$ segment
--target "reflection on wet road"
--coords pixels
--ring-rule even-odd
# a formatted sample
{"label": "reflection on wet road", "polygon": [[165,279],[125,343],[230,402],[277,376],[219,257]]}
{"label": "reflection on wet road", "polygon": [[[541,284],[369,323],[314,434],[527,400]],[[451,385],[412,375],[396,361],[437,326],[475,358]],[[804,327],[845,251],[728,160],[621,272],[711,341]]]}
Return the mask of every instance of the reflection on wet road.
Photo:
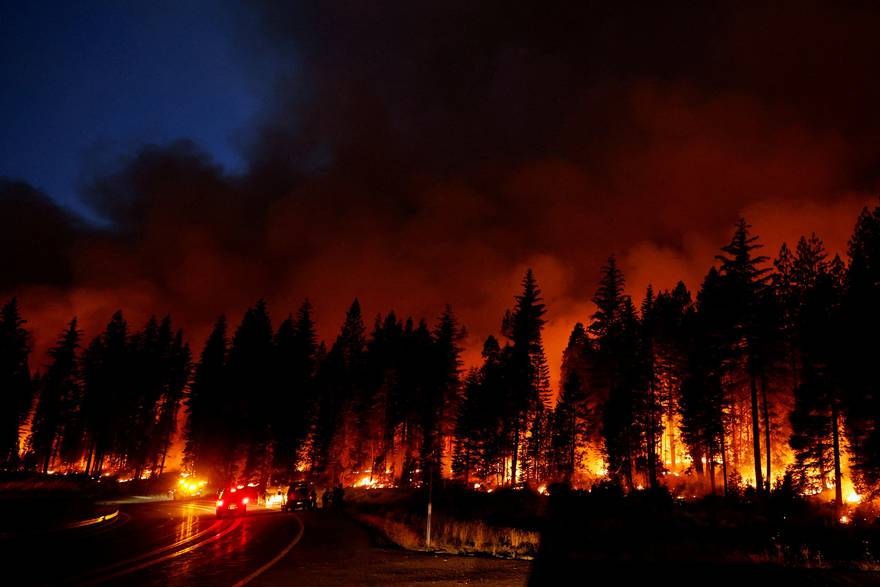
{"label": "reflection on wet road", "polygon": [[420,584],[443,584],[524,585],[531,565],[527,562],[415,553],[388,547],[355,521],[336,511],[282,513],[277,510],[254,509],[242,517],[215,519],[213,502],[163,502],[120,505],[120,514],[108,522],[85,528],[0,540],[0,565],[4,569],[3,585],[119,585],[132,586],[185,585],[264,586],[297,584],[310,586]]}
{"label": "reflection on wet road", "polygon": [[212,502],[156,502],[144,504],[120,506],[120,517],[102,526],[16,539],[0,545],[9,561],[18,568],[28,569],[28,584],[53,584],[86,585],[92,584],[165,585],[175,584],[202,585],[232,584],[255,577],[257,571],[263,570],[302,535],[303,525],[299,515],[256,509],[244,516],[217,520]]}

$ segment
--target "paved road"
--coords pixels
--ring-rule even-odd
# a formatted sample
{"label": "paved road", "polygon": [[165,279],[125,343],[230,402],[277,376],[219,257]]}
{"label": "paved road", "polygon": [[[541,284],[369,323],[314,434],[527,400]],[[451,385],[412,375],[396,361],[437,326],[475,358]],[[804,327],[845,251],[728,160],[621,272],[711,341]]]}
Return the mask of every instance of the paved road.
{"label": "paved road", "polygon": [[658,585],[783,585],[880,585],[880,574],[838,570],[830,571],[737,565],[695,566],[673,563],[646,565],[543,555],[534,564],[485,558],[453,557],[408,552],[380,544],[362,527],[336,512],[302,512],[291,514],[259,509],[244,517],[216,520],[211,502],[158,502],[121,505],[119,517],[91,527],[0,539],[0,585],[124,585],[128,587],[151,585],[296,585],[313,586],[348,585],[525,585],[609,584],[608,577],[624,583],[645,580]]}
{"label": "paved road", "polygon": [[216,520],[211,502],[158,502],[121,506],[118,518],[92,527],[0,540],[0,559],[5,577],[14,572],[21,578],[5,584],[28,585],[243,585],[323,585],[454,584],[523,585],[531,567],[525,562],[439,556],[405,552],[377,544],[366,530],[335,512],[302,512],[290,514],[266,510],[251,511],[244,517]]}

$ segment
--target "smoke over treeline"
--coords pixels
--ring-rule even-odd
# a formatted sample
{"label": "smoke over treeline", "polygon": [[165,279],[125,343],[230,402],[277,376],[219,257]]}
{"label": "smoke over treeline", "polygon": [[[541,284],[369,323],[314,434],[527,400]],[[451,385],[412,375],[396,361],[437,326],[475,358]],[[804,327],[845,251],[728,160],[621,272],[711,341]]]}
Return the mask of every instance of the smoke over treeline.
{"label": "smoke over treeline", "polygon": [[171,313],[199,346],[217,315],[246,307],[262,296],[280,316],[309,296],[314,302],[322,337],[332,338],[347,306],[357,294],[370,314],[391,309],[432,318],[448,301],[474,336],[465,358],[476,358],[483,335],[498,330],[497,318],[526,267],[534,267],[550,309],[546,343],[554,378],[571,324],[587,317],[600,263],[614,251],[636,296],[651,282],[658,288],[672,287],[680,277],[694,288],[739,215],[747,216],[770,249],[814,230],[834,253],[842,250],[856,214],[876,189],[880,150],[878,13],[870,5],[827,6],[820,2],[776,3],[769,7],[668,5],[647,8],[639,3],[550,3],[537,12],[500,3],[453,3],[423,11],[403,2],[362,5],[308,1],[291,5],[260,3],[261,26],[241,30],[238,42],[257,68],[264,62],[280,63],[276,88],[243,145],[248,165],[242,173],[228,174],[190,142],[145,147],[103,173],[83,176],[82,198],[108,226],[89,225],[28,185],[9,180],[1,185],[0,294],[17,294],[43,349],[73,314],[93,333],[121,306],[136,324],[151,314]]}

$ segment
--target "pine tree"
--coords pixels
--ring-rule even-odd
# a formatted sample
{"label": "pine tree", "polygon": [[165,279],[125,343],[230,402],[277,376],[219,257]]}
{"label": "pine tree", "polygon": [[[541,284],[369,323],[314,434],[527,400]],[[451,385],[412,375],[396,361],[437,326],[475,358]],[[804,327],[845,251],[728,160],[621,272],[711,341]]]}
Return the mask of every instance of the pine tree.
{"label": "pine tree", "polygon": [[242,480],[250,481],[255,480],[262,484],[268,480],[270,461],[271,420],[272,404],[266,400],[272,391],[273,330],[264,299],[259,301],[246,311],[233,337],[229,352],[227,367],[233,405],[238,409],[239,424],[233,432],[245,454],[244,468],[241,473]]}
{"label": "pine tree", "polygon": [[482,448],[485,441],[484,429],[485,411],[489,406],[484,405],[484,390],[479,369],[473,368],[468,371],[464,379],[461,406],[455,424],[455,438],[452,468],[454,476],[462,480],[466,485],[470,485],[473,475],[478,472]]}
{"label": "pine tree", "polygon": [[234,450],[230,431],[235,417],[226,370],[226,363],[228,347],[226,318],[219,316],[203,348],[186,401],[188,416],[185,432],[185,460],[192,472],[211,479],[219,485],[230,481],[232,463],[230,457]]}
{"label": "pine tree", "polygon": [[365,328],[359,302],[356,298],[348,310],[339,335],[321,365],[318,376],[320,395],[317,420],[314,433],[312,458],[316,471],[325,474],[332,483],[340,482],[343,472],[358,465],[363,457],[362,447],[356,446],[359,416],[356,407],[362,396],[366,380],[366,349]]}
{"label": "pine tree", "polygon": [[871,211],[863,210],[858,218],[848,248],[849,263],[841,309],[841,334],[840,373],[845,396],[846,428],[854,470],[863,489],[874,490],[880,484],[880,396],[876,392],[874,365],[880,353],[880,306],[877,302],[880,297],[880,207]]}
{"label": "pine tree", "polygon": [[664,452],[671,468],[677,468],[677,449],[678,429],[676,423],[681,395],[681,385],[686,373],[689,332],[690,326],[693,321],[693,305],[690,293],[680,280],[672,291],[661,291],[657,296],[654,305],[653,318],[646,324],[651,343],[645,347],[650,351],[650,369],[653,373],[655,384],[658,388],[655,392],[655,402],[658,409],[662,412],[659,416],[660,424],[655,433],[665,438]]}
{"label": "pine tree", "polygon": [[[173,437],[177,430],[178,413],[192,374],[192,356],[188,343],[184,342],[182,330],[177,330],[167,347],[162,368],[163,378],[161,395],[158,408],[156,430],[151,443],[151,470],[153,475],[160,475],[164,472],[167,456],[170,449]],[[169,334],[161,336],[163,340],[168,340],[171,332],[171,321],[167,316],[162,323],[162,331]]]}
{"label": "pine tree", "polygon": [[12,298],[0,311],[0,413],[2,417],[0,424],[0,467],[12,468],[18,466],[19,454],[19,431],[30,409],[33,397],[33,389],[27,360],[31,352],[29,332],[24,328],[26,321],[22,318],[16,298]]}
{"label": "pine tree", "polygon": [[437,404],[437,366],[436,343],[432,333],[425,320],[420,320],[416,326],[410,318],[404,330],[406,354],[404,362],[406,366],[402,377],[403,387],[410,396],[407,402],[409,409],[406,418],[405,434],[403,439],[405,455],[400,476],[406,485],[421,481],[429,480],[432,468],[428,466],[435,459],[431,458],[427,435],[432,427],[434,408]]}
{"label": "pine tree", "polygon": [[542,433],[535,425],[539,414],[547,404],[549,393],[549,373],[543,348],[542,337],[546,311],[533,271],[529,268],[522,282],[522,293],[517,296],[514,311],[505,317],[503,330],[507,331],[511,344],[509,396],[506,403],[506,412],[512,430],[511,481],[516,483],[520,470],[521,449],[528,435]]}
{"label": "pine tree", "polygon": [[66,429],[75,419],[75,410],[78,404],[81,391],[77,357],[77,352],[82,334],[77,328],[77,322],[75,317],[62,333],[57,342],[49,351],[51,362],[42,381],[39,398],[34,417],[31,440],[31,446],[41,472],[47,472],[66,433]]}
{"label": "pine tree", "polygon": [[835,301],[833,291],[825,287],[817,288],[817,283],[832,284],[827,275],[826,256],[821,242],[813,235],[809,241],[802,237],[788,268],[790,285],[788,295],[794,334],[793,348],[799,358],[796,378],[799,382],[794,391],[795,405],[789,416],[792,431],[789,443],[795,454],[795,462],[792,468],[796,486],[803,491],[820,491],[827,488],[834,458],[831,439],[832,434],[828,390],[828,353],[822,350],[827,344],[831,334],[829,322]]}
{"label": "pine tree", "polygon": [[406,421],[410,411],[409,399],[401,386],[404,325],[392,310],[384,318],[377,316],[372,334],[368,343],[368,383],[369,395],[371,399],[366,420],[367,424],[371,467],[371,477],[386,472],[393,475],[397,473],[395,466],[399,447],[396,441],[398,427]]}
{"label": "pine tree", "polygon": [[291,479],[307,438],[314,409],[314,381],[318,349],[317,339],[310,302],[305,300],[298,311],[296,318],[289,316],[279,327],[274,340],[275,351],[274,368],[279,404],[272,415],[272,425],[274,468],[287,480]]}
{"label": "pine tree", "polygon": [[658,470],[663,466],[657,460],[658,447],[662,433],[662,398],[660,392],[660,373],[657,342],[660,326],[657,303],[652,286],[649,285],[641,306],[640,351],[640,362],[644,370],[644,377],[648,392],[642,396],[636,417],[640,419],[645,438],[644,447],[649,484],[653,490],[658,486]]}
{"label": "pine tree", "polygon": [[444,444],[445,439],[451,436],[460,397],[461,343],[467,333],[458,323],[451,307],[447,304],[433,332],[433,365],[430,384],[422,409],[422,424],[423,440],[421,452],[422,468],[427,479],[439,479],[441,475],[441,465],[446,448]]}
{"label": "pine tree", "polygon": [[681,386],[680,409],[682,438],[697,472],[702,475],[707,472],[703,469],[704,461],[708,466],[708,475],[713,492],[715,488],[714,464],[716,456],[720,454],[722,463],[725,492],[728,479],[725,436],[725,409],[728,403],[722,384],[731,351],[730,336],[732,330],[730,308],[722,278],[714,266],[706,276],[697,297],[697,313],[691,316],[690,337],[687,346],[687,370]]}
{"label": "pine tree", "polygon": [[744,362],[749,381],[751,402],[752,432],[756,489],[769,491],[769,474],[765,486],[761,455],[758,389],[760,385],[763,398],[768,472],[770,468],[770,438],[766,384],[770,359],[768,355],[773,345],[768,336],[774,331],[765,322],[774,313],[766,310],[766,305],[771,298],[768,293],[769,268],[760,266],[768,262],[768,257],[752,253],[763,246],[757,243],[758,237],[750,235],[750,226],[744,219],[740,219],[730,243],[721,249],[725,255],[715,256],[721,263],[720,274],[723,278],[724,287],[728,290],[728,299],[734,304],[732,310],[735,320],[733,324],[735,329],[734,348]]}
{"label": "pine tree", "polygon": [[152,443],[155,437],[157,417],[157,408],[163,392],[164,368],[171,336],[168,326],[161,329],[155,317],[151,316],[142,331],[132,334],[130,342],[130,352],[133,375],[131,379],[131,386],[126,392],[132,396],[125,415],[128,420],[128,434],[123,437],[126,444],[122,447],[128,468],[133,469],[135,478],[139,479],[151,458]]}
{"label": "pine tree", "polygon": [[645,422],[641,417],[644,413],[647,384],[645,376],[644,359],[638,318],[631,299],[623,293],[625,281],[622,273],[617,266],[615,258],[611,256],[601,270],[601,278],[593,300],[596,306],[589,329],[595,340],[596,354],[591,384],[604,399],[602,407],[602,434],[609,475],[615,483],[624,483],[631,491],[634,487],[634,473],[636,468],[647,468],[647,462],[642,466],[639,462],[640,446],[644,445]]}
{"label": "pine tree", "polygon": [[[569,370],[553,415],[552,451],[556,478],[569,485],[578,468],[578,454],[582,451],[589,440],[591,425],[592,411],[589,400],[588,391],[576,370]],[[575,336],[578,330],[576,326]]]}
{"label": "pine tree", "polygon": [[127,324],[121,311],[116,311],[102,334],[95,338],[84,353],[82,366],[84,381],[83,414],[84,430],[90,440],[86,472],[98,477],[109,459],[118,465],[124,464],[124,449],[128,440],[130,419],[134,412],[131,349]]}
{"label": "pine tree", "polygon": [[773,263],[776,269],[772,276],[772,289],[775,294],[780,312],[779,322],[782,348],[782,352],[786,357],[789,385],[792,390],[796,390],[799,384],[799,361],[797,341],[796,324],[800,301],[800,293],[799,288],[795,281],[794,268],[794,255],[784,242],[777,257]]}
{"label": "pine tree", "polygon": [[645,431],[644,420],[641,416],[645,413],[646,383],[638,320],[632,300],[625,295],[617,314],[617,323],[613,349],[605,349],[614,353],[611,361],[612,375],[608,398],[603,407],[603,433],[605,453],[610,478],[616,483],[624,483],[629,490],[634,489],[634,474],[637,468],[643,469],[648,465],[639,461],[640,447],[644,445]]}

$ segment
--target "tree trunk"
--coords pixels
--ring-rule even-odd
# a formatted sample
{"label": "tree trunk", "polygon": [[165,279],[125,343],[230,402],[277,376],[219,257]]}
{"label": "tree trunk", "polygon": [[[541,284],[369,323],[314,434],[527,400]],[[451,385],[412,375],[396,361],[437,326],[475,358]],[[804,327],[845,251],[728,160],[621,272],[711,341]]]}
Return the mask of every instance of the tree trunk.
{"label": "tree trunk", "polygon": [[632,433],[628,426],[625,431],[626,437],[626,445],[625,452],[626,456],[625,471],[625,476],[627,488],[630,493],[634,490],[634,478],[633,471],[635,463],[632,454],[632,446],[631,442]]}
{"label": "tree trunk", "polygon": [[741,448],[740,443],[740,437],[741,431],[737,425],[741,420],[741,412],[739,403],[735,397],[731,403],[731,416],[730,421],[732,422],[731,451],[733,458],[733,466],[736,471],[741,471],[740,464],[740,452]]}
{"label": "tree trunk", "polygon": [[726,443],[723,420],[722,420],[720,443],[723,482],[723,495],[728,496],[728,483],[727,466],[726,447]]}
{"label": "tree trunk", "polygon": [[86,465],[85,470],[85,474],[88,478],[90,471],[92,465],[92,461],[95,449],[94,442],[90,442],[89,447],[89,451]]}
{"label": "tree trunk", "polygon": [[755,487],[758,492],[763,491],[764,485],[763,481],[761,457],[758,397],[757,383],[754,375],[750,373],[751,410],[752,424],[752,434],[754,457]]}
{"label": "tree trunk", "polygon": [[671,469],[675,470],[677,465],[676,460],[675,432],[674,419],[674,408],[671,390],[669,390],[670,396],[668,400],[669,405],[668,412],[668,418],[667,416],[669,431],[669,444]]}
{"label": "tree trunk", "polygon": [[519,443],[520,429],[518,421],[514,426],[514,435],[513,450],[511,462],[511,484],[516,484],[517,480],[516,472],[517,473]]}
{"label": "tree trunk", "polygon": [[656,463],[655,412],[655,386],[653,374],[652,373],[650,384],[649,428],[648,441],[648,455],[649,481],[650,487],[655,490],[657,486]]}
{"label": "tree trunk", "polygon": [[96,449],[96,453],[93,474],[96,478],[101,476],[103,467],[104,453],[103,449]]}
{"label": "tree trunk", "polygon": [[[158,474],[161,475],[164,471],[166,459],[168,453],[170,449],[171,441],[171,435],[167,433],[161,454],[161,458],[160,462],[158,466]],[[155,466],[151,473],[151,477],[156,476]]]}
{"label": "tree trunk", "polygon": [[712,495],[716,495],[715,463],[714,460],[714,455],[711,450],[711,447],[707,446],[707,467],[709,472],[710,480],[710,487]]}
{"label": "tree trunk", "polygon": [[839,417],[836,399],[832,399],[832,432],[833,446],[834,464],[835,486],[835,505],[839,513],[842,507],[842,481],[840,455],[839,434]]}
{"label": "tree trunk", "polygon": [[576,410],[573,406],[572,410],[571,427],[571,441],[569,449],[569,461],[567,464],[565,478],[566,483],[570,485],[575,471],[576,446],[577,440],[577,415]]}
{"label": "tree trunk", "polygon": [[771,442],[771,435],[768,400],[766,385],[766,377],[762,372],[761,379],[761,390],[763,409],[763,415],[765,434],[766,460],[766,492],[770,492],[772,479],[771,474],[771,461],[772,457]]}

